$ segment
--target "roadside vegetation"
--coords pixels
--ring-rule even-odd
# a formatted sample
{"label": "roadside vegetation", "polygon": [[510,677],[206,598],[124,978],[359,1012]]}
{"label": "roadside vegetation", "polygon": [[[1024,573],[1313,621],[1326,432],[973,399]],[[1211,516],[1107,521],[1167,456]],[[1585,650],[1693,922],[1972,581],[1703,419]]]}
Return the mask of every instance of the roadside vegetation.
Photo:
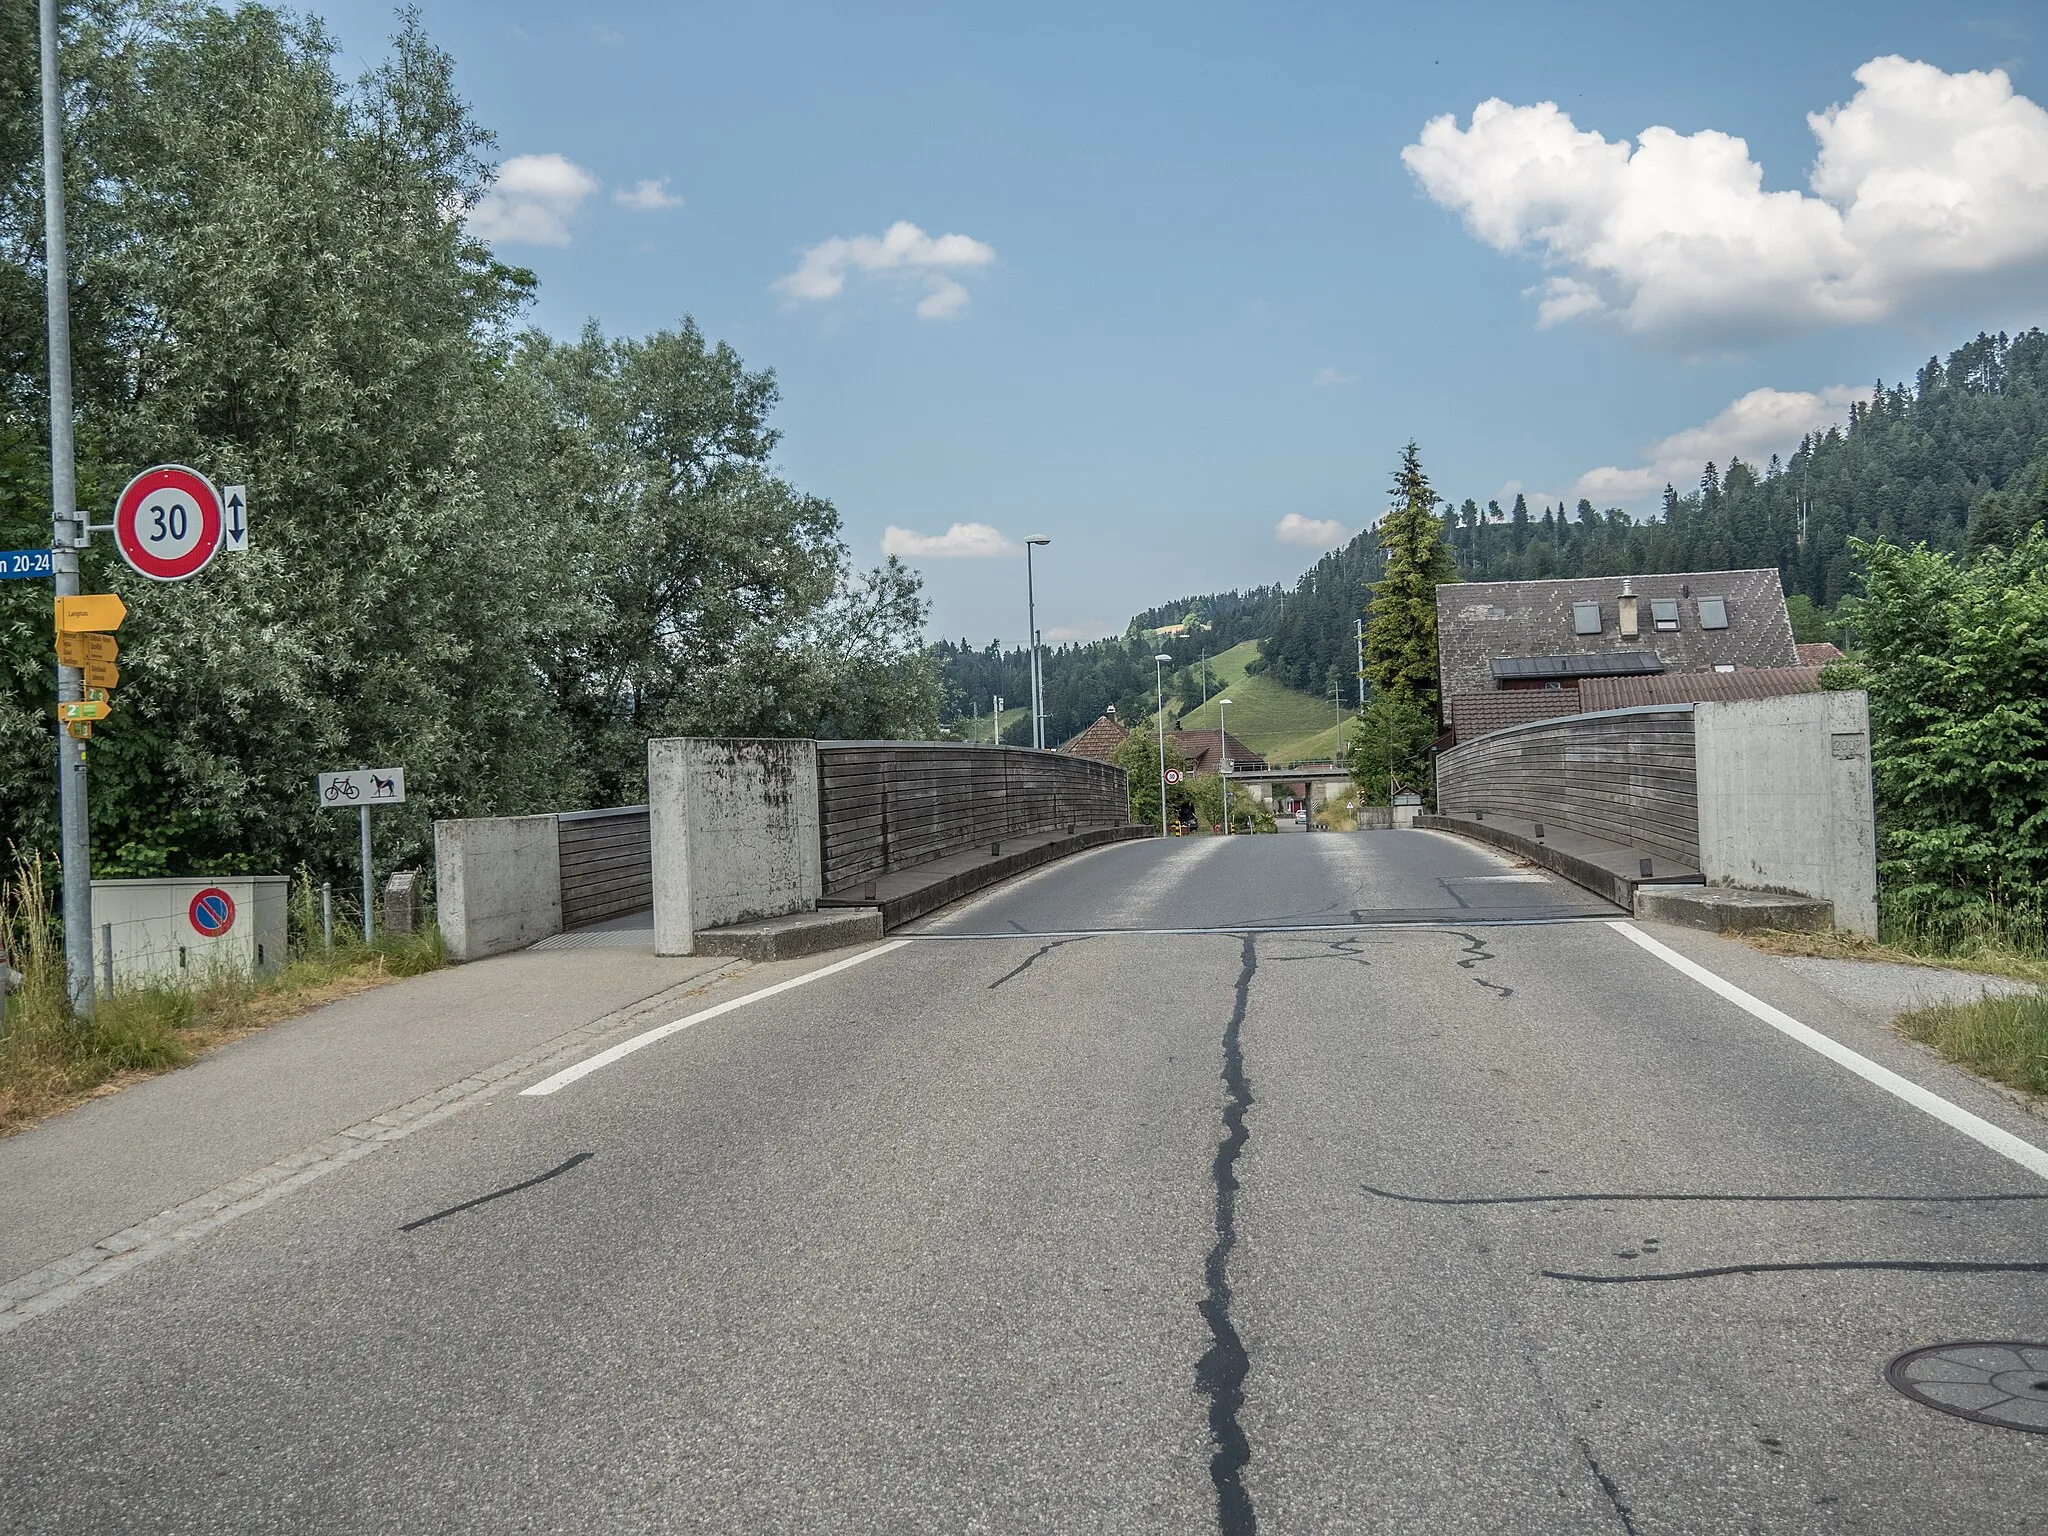
{"label": "roadside vegetation", "polygon": [[355,910],[338,910],[334,946],[323,943],[317,892],[304,870],[292,890],[290,958],[284,966],[256,978],[221,969],[185,986],[158,984],[119,987],[101,995],[91,1019],[76,1019],[67,1000],[61,936],[40,862],[23,859],[0,890],[0,938],[21,981],[5,998],[0,1025],[0,1135],[12,1134],[88,1099],[191,1062],[214,1048],[314,1007],[446,963],[438,928],[362,943]]}
{"label": "roadside vegetation", "polygon": [[1875,940],[1842,931],[1819,933],[1766,930],[1743,936],[1753,947],[1781,956],[1887,962],[1967,971],[2048,985],[2048,947],[2016,943],[2010,932],[1987,928],[1936,935],[1895,921],[1881,924],[1882,938]]}
{"label": "roadside vegetation", "polygon": [[1906,1037],[1930,1045],[1953,1062],[2036,1099],[2048,1099],[2048,996],[2011,995],[1931,1008],[1902,1015],[1896,1025]]}

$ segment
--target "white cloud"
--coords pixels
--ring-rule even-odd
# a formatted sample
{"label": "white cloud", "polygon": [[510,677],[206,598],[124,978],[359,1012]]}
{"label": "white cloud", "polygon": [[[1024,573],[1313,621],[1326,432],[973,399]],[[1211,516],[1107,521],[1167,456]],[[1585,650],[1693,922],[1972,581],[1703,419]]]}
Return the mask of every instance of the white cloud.
{"label": "white cloud", "polygon": [[1118,626],[1102,620],[1083,620],[1072,624],[1049,628],[1044,631],[1045,640],[1050,644],[1084,643],[1117,635],[1120,631]]}
{"label": "white cloud", "polygon": [[1311,519],[1290,511],[1274,527],[1275,538],[1281,543],[1320,550],[1328,550],[1344,543],[1353,531],[1335,519]]}
{"label": "white cloud", "polygon": [[973,558],[1015,555],[1021,548],[989,525],[978,523],[954,523],[944,534],[926,535],[891,525],[885,529],[881,545],[883,554],[910,558]]}
{"label": "white cloud", "polygon": [[1356,382],[1356,376],[1345,374],[1332,367],[1323,367],[1313,376],[1312,383],[1319,388],[1347,385]]}
{"label": "white cloud", "polygon": [[1820,149],[1806,191],[1763,191],[1763,171],[1743,139],[1710,129],[1684,136],[1666,127],[1646,127],[1634,145],[1579,128],[1554,102],[1518,107],[1496,98],[1479,104],[1462,131],[1451,114],[1430,121],[1401,157],[1434,201],[1461,214],[1473,235],[1502,251],[1531,251],[1557,272],[1538,288],[1540,326],[1606,313],[1637,333],[1758,333],[1885,319],[1915,303],[1966,291],[1986,277],[2048,267],[2048,112],[2015,91],[2002,69],[1951,74],[1924,63],[1887,55],[1856,70],[1853,99],[1807,117]]}
{"label": "white cloud", "polygon": [[668,177],[643,179],[626,188],[615,191],[612,197],[615,203],[635,211],[656,211],[681,207],[685,199],[668,191]]}
{"label": "white cloud", "polygon": [[915,307],[918,317],[928,319],[952,319],[967,308],[971,297],[968,290],[954,279],[947,277],[939,277],[933,280],[926,294]]}
{"label": "white cloud", "polygon": [[566,247],[570,242],[569,222],[601,185],[595,176],[558,153],[516,156],[503,163],[489,192],[467,211],[471,231],[486,241]]}
{"label": "white cloud", "polygon": [[1758,388],[1737,399],[1705,423],[1667,436],[1649,447],[1643,464],[1635,467],[1603,466],[1581,475],[1571,492],[1572,498],[1585,497],[1601,507],[1644,502],[1660,495],[1667,482],[1685,491],[1696,484],[1706,462],[1725,468],[1734,457],[1761,466],[1773,452],[1788,457],[1805,434],[1843,423],[1851,402],[1865,397],[1868,391],[1843,384],[1812,392]]}
{"label": "white cloud", "polygon": [[997,258],[993,247],[967,236],[950,233],[934,237],[906,220],[891,225],[881,236],[832,237],[805,251],[796,269],[771,285],[793,303],[831,299],[843,293],[849,273],[885,274],[925,289],[915,311],[922,319],[953,319],[966,310],[972,296],[953,274],[989,265]]}

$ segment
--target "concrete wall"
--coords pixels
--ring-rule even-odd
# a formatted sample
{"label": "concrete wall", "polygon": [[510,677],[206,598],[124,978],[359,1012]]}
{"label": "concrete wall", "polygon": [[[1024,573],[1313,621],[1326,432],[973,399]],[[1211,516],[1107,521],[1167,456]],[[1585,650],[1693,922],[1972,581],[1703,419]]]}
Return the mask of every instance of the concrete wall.
{"label": "concrete wall", "polygon": [[437,915],[450,960],[459,964],[518,949],[563,931],[557,817],[549,814],[519,817],[479,818],[435,823]]}
{"label": "concrete wall", "polygon": [[656,954],[692,954],[694,934],[702,929],[814,909],[823,889],[817,744],[807,740],[678,738],[649,741],[648,774],[655,943]]}
{"label": "concrete wall", "polygon": [[1697,704],[1695,718],[1701,869],[1709,882],[1825,898],[1834,904],[1836,927],[1875,936],[1877,925],[1876,849],[1867,702],[1862,690]]}
{"label": "concrete wall", "polygon": [[[116,988],[146,983],[196,984],[220,969],[246,974],[277,969],[288,959],[287,900],[290,880],[284,876],[214,878],[101,880],[92,881],[92,912],[96,978],[103,982],[110,970]],[[193,898],[212,887],[224,891],[235,905],[232,923],[219,937],[208,938],[191,925],[190,910]]]}

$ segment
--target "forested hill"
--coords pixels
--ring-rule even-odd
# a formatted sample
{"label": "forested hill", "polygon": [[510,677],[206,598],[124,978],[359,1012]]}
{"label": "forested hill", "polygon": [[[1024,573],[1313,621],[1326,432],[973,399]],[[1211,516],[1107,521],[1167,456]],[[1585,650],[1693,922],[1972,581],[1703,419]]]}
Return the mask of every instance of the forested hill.
{"label": "forested hill", "polygon": [[1472,579],[1522,579],[1549,575],[1778,566],[1787,590],[1829,607],[1852,590],[1851,538],[1884,538],[1953,552],[1969,544],[1971,522],[1991,493],[2028,482],[2048,461],[2048,336],[2036,328],[2015,337],[1982,335],[1942,360],[1930,358],[1911,385],[1879,383],[1872,400],[1853,405],[1849,425],[1803,441],[1786,462],[1706,464],[1697,487],[1668,492],[1662,516],[1639,524],[1581,501],[1568,522],[1547,511],[1539,519],[1465,501],[1456,513],[1453,538],[1461,573]]}
{"label": "forested hill", "polygon": [[[1446,511],[1459,574],[1475,581],[1776,565],[1790,594],[1830,609],[1854,589],[1850,538],[1921,542],[1946,551],[1999,543],[2048,514],[2048,337],[2036,329],[2012,337],[1984,335],[1923,367],[1911,384],[1878,385],[1871,400],[1853,406],[1848,424],[1790,446],[1790,459],[1703,465],[1697,486],[1669,490],[1660,513],[1642,521],[1581,499],[1574,509],[1466,501]],[[1334,677],[1353,698],[1354,628],[1381,568],[1375,533],[1369,529],[1318,561],[1290,592],[1277,586],[1174,600],[1136,615],[1126,638],[1056,649],[1046,657],[1047,686],[1055,740],[1075,734],[1112,702],[1122,711],[1151,707],[1154,640],[1140,634],[1195,617],[1209,626],[1157,641],[1180,668],[1247,638],[1265,637],[1262,671],[1291,687],[1324,697]],[[949,685],[949,712],[1001,692],[1013,706],[1029,696],[1023,651],[973,650],[966,642],[937,648]]]}
{"label": "forested hill", "polygon": [[[2048,336],[2036,328],[2014,337],[1981,335],[1942,360],[1930,359],[1910,385],[1878,385],[1871,400],[1853,405],[1848,426],[1805,438],[1784,462],[1704,464],[1699,483],[1682,494],[1669,488],[1661,514],[1639,522],[1618,509],[1597,510],[1583,498],[1568,515],[1562,504],[1533,515],[1519,495],[1510,510],[1468,499],[1449,514],[1451,538],[1461,578],[1488,580],[1777,566],[1788,594],[1830,609],[1855,588],[1850,538],[1926,544],[1947,551],[2007,542],[2048,512]],[[1353,622],[1365,600],[1360,546],[1371,541],[1370,531],[1311,570],[1285,602],[1264,653],[1268,671],[1293,686],[1320,692],[1334,667],[1347,679],[1353,666]]]}

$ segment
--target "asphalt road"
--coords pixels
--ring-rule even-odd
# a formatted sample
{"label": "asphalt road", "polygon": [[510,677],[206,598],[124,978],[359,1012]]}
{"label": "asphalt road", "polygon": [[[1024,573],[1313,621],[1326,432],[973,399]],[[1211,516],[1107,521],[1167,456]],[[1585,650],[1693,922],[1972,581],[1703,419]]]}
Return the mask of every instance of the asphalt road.
{"label": "asphalt road", "polygon": [[[454,1117],[0,1339],[0,1526],[17,1531],[778,1531],[2001,1532],[2048,1530],[2048,1439],[1931,1412],[1883,1385],[1885,1361],[1922,1343],[2048,1336],[2048,1183],[1769,1027],[1627,940],[1590,897],[1434,833],[1121,844],[1053,867],[922,925],[909,944],[662,1040],[543,1097],[505,1097]],[[1820,997],[1782,967],[1734,977],[1829,1028]]]}

